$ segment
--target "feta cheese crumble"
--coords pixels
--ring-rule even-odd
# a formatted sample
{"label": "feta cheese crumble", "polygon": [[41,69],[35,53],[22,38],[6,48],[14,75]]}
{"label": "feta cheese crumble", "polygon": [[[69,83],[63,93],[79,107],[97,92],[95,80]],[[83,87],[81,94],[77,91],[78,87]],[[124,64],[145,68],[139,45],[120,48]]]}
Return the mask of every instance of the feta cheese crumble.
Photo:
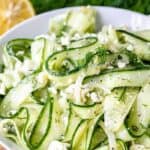
{"label": "feta cheese crumble", "polygon": [[60,41],[61,39],[61,43],[62,45],[66,45],[66,46],[70,44],[70,37],[68,36],[64,36],[66,37],[61,37]]}
{"label": "feta cheese crumble", "polygon": [[68,144],[67,143],[63,143],[55,140],[53,141],[49,144],[48,150],[67,150]]}
{"label": "feta cheese crumble", "polygon": [[118,61],[117,66],[118,64],[118,68],[124,68],[126,65],[126,63],[122,61]]}

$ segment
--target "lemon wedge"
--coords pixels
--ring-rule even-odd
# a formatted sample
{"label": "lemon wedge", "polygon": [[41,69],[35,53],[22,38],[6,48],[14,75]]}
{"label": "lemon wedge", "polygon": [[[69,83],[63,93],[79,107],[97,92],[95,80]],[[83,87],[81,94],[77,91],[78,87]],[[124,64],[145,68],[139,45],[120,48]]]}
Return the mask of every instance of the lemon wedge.
{"label": "lemon wedge", "polygon": [[35,15],[35,13],[31,3],[27,0],[0,0],[0,35],[2,34],[15,25]]}

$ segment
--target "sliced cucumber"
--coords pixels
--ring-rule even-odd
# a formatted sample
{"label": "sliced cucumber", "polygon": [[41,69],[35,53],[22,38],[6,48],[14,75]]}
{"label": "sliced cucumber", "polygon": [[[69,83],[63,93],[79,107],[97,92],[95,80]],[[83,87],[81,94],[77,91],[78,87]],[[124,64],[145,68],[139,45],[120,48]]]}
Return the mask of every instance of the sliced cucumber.
{"label": "sliced cucumber", "polygon": [[65,76],[69,76],[69,75],[77,72],[86,67],[89,62],[97,51],[100,51],[104,49],[100,48],[102,49],[97,49],[99,46],[97,41],[96,43],[88,47],[82,49],[82,53],[81,50],[81,48],[79,49],[64,50],[64,51],[57,52],[51,55],[48,59],[46,63],[46,68],[50,75],[52,76],[56,76],[60,77]]}
{"label": "sliced cucumber", "polygon": [[31,133],[31,135],[29,141],[32,147],[32,148],[36,149],[37,148],[42,144],[48,133],[48,131],[51,125],[52,115],[52,101],[50,97],[48,100],[47,98],[47,101],[40,114]]}
{"label": "sliced cucumber", "polygon": [[52,114],[52,118],[51,119],[47,118],[51,121],[51,125],[46,134],[45,138],[43,142],[38,148],[38,150],[43,150],[47,149],[48,146],[50,142],[57,139],[59,140],[63,140],[63,136],[65,133],[65,131],[66,127],[64,122],[62,118],[62,115],[59,102],[58,103],[58,98],[57,100],[55,96],[53,102]]}
{"label": "sliced cucumber", "polygon": [[149,134],[149,133],[148,129],[149,131],[150,118],[149,101],[150,85],[148,82],[141,90],[137,98],[137,100],[134,104],[129,115],[126,120],[126,124],[127,128],[128,129],[130,134],[134,137],[141,137],[145,132]]}
{"label": "sliced cucumber", "polygon": [[96,104],[88,105],[79,105],[72,103],[71,105],[72,109],[80,118],[85,119],[92,119],[96,117],[98,115],[102,113],[102,104],[94,103]]}
{"label": "sliced cucumber", "polygon": [[[74,48],[70,50],[65,50],[58,52],[54,53],[48,57],[47,61],[46,59],[45,67],[48,73],[49,73],[49,77],[55,85],[55,86],[59,87],[63,87],[67,86],[76,80],[79,75],[81,74],[85,74],[87,71],[87,67],[90,61],[94,59],[92,58],[95,57],[95,53],[98,51],[104,51],[104,49],[102,48],[96,49],[99,47],[99,43],[98,43],[96,38],[90,37],[88,37],[93,39],[93,43],[92,43],[87,47],[83,46],[81,51],[81,48],[74,49]],[[89,75],[98,73],[100,68],[98,65],[95,69],[94,66],[92,71],[88,73]]]}
{"label": "sliced cucumber", "polygon": [[132,106],[135,101],[139,91],[139,88],[126,88],[126,89],[125,93],[124,90],[120,89],[115,89],[111,94],[107,96],[104,102],[104,119],[105,125],[107,129],[114,132],[118,131],[118,130],[123,124],[124,120],[128,114]]}
{"label": "sliced cucumber", "polygon": [[[91,150],[92,146],[95,146],[91,144],[93,144],[92,141],[94,142],[93,139],[94,141],[93,136],[94,138],[94,133],[97,127],[99,122],[102,118],[102,114],[104,113],[100,113],[99,115],[92,120],[90,122],[88,126],[88,130],[86,142],[86,150]],[[96,140],[99,140],[99,143],[102,143],[106,137],[104,133],[103,135],[102,135],[98,138],[101,138]]]}
{"label": "sliced cucumber", "polygon": [[[10,139],[18,145],[19,145],[20,148],[24,149],[28,149],[27,145],[25,144],[23,139],[21,135],[23,131],[26,120],[25,113],[25,109],[23,109],[19,111],[18,114],[17,114],[14,116],[10,118],[6,118],[0,121],[0,128],[1,128],[0,132],[1,136],[6,138],[9,139]],[[20,119],[17,118],[22,118],[21,122]]]}
{"label": "sliced cucumber", "polygon": [[70,109],[69,118],[67,127],[64,137],[64,141],[71,141],[72,138],[75,131],[78,126],[82,121],[82,119],[73,112],[71,108]]}
{"label": "sliced cucumber", "polygon": [[[88,46],[79,47],[75,48],[72,46],[71,50],[65,50],[58,52],[55,53],[49,56],[46,62],[46,68],[50,75],[55,76],[63,76],[68,75],[77,71],[84,67],[87,62],[85,62],[87,55],[91,54],[95,52],[95,49],[99,47],[99,43],[97,42],[97,38],[90,37],[88,38],[84,38],[88,41],[90,39],[94,41],[92,43],[88,44]],[[80,50],[82,47],[82,53]]]}
{"label": "sliced cucumber", "polygon": [[75,130],[72,140],[71,145],[71,149],[76,150],[86,150],[86,145],[88,130],[88,126],[89,128],[88,124],[91,122],[88,120],[84,120],[77,126],[79,127]]}
{"label": "sliced cucumber", "polygon": [[91,148],[92,150],[96,148],[97,147],[101,146],[107,139],[107,136],[104,131],[100,126],[96,126],[98,127],[95,127],[92,138],[90,146],[90,150]]}
{"label": "sliced cucumber", "polygon": [[130,112],[125,121],[126,128],[127,128],[131,136],[137,138],[135,137],[140,137],[145,133],[146,129],[140,124],[137,110],[137,101],[135,101]]}
{"label": "sliced cucumber", "polygon": [[31,56],[31,45],[33,41],[32,39],[15,39],[13,40],[12,40],[7,43],[5,48],[8,54],[8,55],[13,56],[20,60],[21,61],[25,60],[23,59],[27,57],[30,58]]}
{"label": "sliced cucumber", "polygon": [[0,115],[3,116],[10,116],[10,112],[13,111],[17,111],[26,100],[27,97],[34,91],[39,88],[41,88],[45,86],[46,82],[45,83],[39,82],[38,77],[38,76],[42,74],[39,73],[34,73],[36,74],[33,74],[25,78],[14,88],[10,90],[3,100],[0,106],[1,107],[0,111]]}
{"label": "sliced cucumber", "polygon": [[[82,74],[86,74],[87,76],[92,75],[98,74],[101,71],[105,70],[109,70],[108,68],[110,65],[114,67],[116,67],[119,60],[123,59],[127,60],[127,68],[128,66],[139,67],[143,67],[143,63],[136,56],[136,55],[131,52],[125,51],[120,52],[116,53],[111,53],[110,51],[106,50],[103,48],[98,46],[96,43],[97,47],[93,45],[83,49],[81,52],[80,49],[70,50],[66,50],[55,53],[50,56],[49,57],[46,62],[46,69],[49,73],[49,77],[53,82],[56,87],[60,87],[62,88],[67,86],[76,80],[78,76]],[[73,57],[73,54],[77,56]]]}
{"label": "sliced cucumber", "polygon": [[130,44],[132,44],[134,48],[133,52],[142,59],[145,60],[150,61],[150,45],[147,43],[150,42],[150,40],[147,39],[132,33],[128,32],[124,30],[118,30],[118,32],[123,33],[124,37],[125,37],[125,41]]}
{"label": "sliced cucumber", "polygon": [[119,139],[118,141],[117,139],[117,150],[128,150],[126,144],[123,142],[125,141],[123,141]]}
{"label": "sliced cucumber", "polygon": [[38,103],[42,105],[45,104],[49,94],[48,91],[47,87],[43,87],[45,88],[40,88],[32,92],[32,96],[34,100]]}
{"label": "sliced cucumber", "polygon": [[145,39],[149,40],[150,42],[150,30],[148,29],[144,29],[146,30],[137,31],[136,34],[144,38]]}
{"label": "sliced cucumber", "polygon": [[[102,48],[97,47],[96,49],[92,49],[92,46],[88,46],[90,47],[84,48],[83,48],[82,52],[80,49],[70,50],[61,51],[55,54],[51,56],[50,55],[50,59],[46,61],[46,70],[47,70],[49,74],[49,78],[52,80],[56,87],[60,87],[62,88],[67,86],[76,80],[78,76],[82,74],[87,76],[92,75],[99,74],[99,72],[104,70],[108,70],[109,66],[115,67],[116,69],[117,64],[120,59],[125,59],[127,63],[127,67],[133,67],[135,68],[144,66],[142,62],[134,53],[125,51],[122,51],[114,54],[107,50],[101,47]],[[75,53],[77,57],[72,57],[73,54],[70,53]],[[86,51],[83,50],[85,49]]]}
{"label": "sliced cucumber", "polygon": [[140,144],[145,146],[145,148],[150,149],[150,137],[146,135],[144,135],[141,137],[136,139],[135,143],[138,144]]}
{"label": "sliced cucumber", "polygon": [[121,140],[126,142],[131,141],[135,140],[134,139],[129,133],[128,130],[124,124],[123,124],[116,133],[116,137],[117,139],[121,139]]}
{"label": "sliced cucumber", "polygon": [[22,125],[24,126],[20,126],[20,124],[23,122],[19,119],[21,118],[16,117],[15,119],[18,119],[15,121],[18,125],[19,123],[19,125],[21,129],[22,130],[23,130],[22,134],[22,138],[23,138],[25,143],[23,143],[30,147],[32,146],[29,143],[29,138],[34,127],[37,121],[38,117],[39,117],[41,112],[43,108],[43,106],[36,103],[32,103],[30,102],[25,104],[24,103],[23,107],[25,110],[25,117],[24,117],[26,122],[24,122],[26,123]]}
{"label": "sliced cucumber", "polygon": [[84,38],[83,38],[75,40],[71,40],[70,42],[71,42],[69,46],[68,47],[69,50],[75,49],[79,49],[87,47],[92,45],[96,43],[97,42],[97,38],[93,37],[86,37]]}
{"label": "sliced cucumber", "polygon": [[68,14],[68,16],[66,20],[66,24],[69,28],[71,30],[67,31],[70,33],[68,34],[73,34],[77,33],[81,34],[93,32],[95,31],[95,24],[96,20],[95,16],[96,14],[95,10],[88,7],[84,7],[82,8],[77,11],[78,10],[72,11],[71,10]]}
{"label": "sliced cucumber", "polygon": [[137,109],[138,117],[140,124],[146,128],[148,128],[148,127],[150,124],[150,82],[146,83],[145,87],[144,85],[140,92],[137,98]]}
{"label": "sliced cucumber", "polygon": [[105,73],[98,75],[86,77],[83,81],[83,84],[88,87],[97,86],[102,88],[103,90],[105,86],[106,89],[110,89],[110,90],[117,87],[142,87],[145,83],[150,77],[150,68],[144,67],[140,69],[138,69],[117,71]]}
{"label": "sliced cucumber", "polygon": [[[97,127],[97,126],[99,122],[102,117],[102,113],[100,113],[97,117],[91,120],[85,120],[81,121],[81,122],[78,127],[74,133],[72,140],[71,148],[74,149],[89,150],[92,148],[90,147],[96,146],[91,144],[97,144],[97,143],[98,142],[100,142],[99,143],[104,141],[105,140],[103,139],[107,137],[103,137],[105,135],[101,135],[100,138],[101,139],[93,139],[95,140],[99,140],[97,141],[94,141],[92,140],[95,132],[94,132]],[[93,143],[95,142],[96,142],[96,143]]]}
{"label": "sliced cucumber", "polygon": [[124,34],[127,35],[128,35],[136,39],[140,40],[144,42],[150,42],[150,40],[149,40],[144,37],[138,35],[134,33],[128,32],[129,31],[119,29],[119,30],[116,31]]}

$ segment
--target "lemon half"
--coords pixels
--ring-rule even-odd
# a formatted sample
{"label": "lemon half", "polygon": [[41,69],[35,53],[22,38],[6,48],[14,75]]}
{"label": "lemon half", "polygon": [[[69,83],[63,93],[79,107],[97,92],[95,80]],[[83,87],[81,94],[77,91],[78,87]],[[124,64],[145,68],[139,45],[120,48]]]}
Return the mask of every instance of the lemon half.
{"label": "lemon half", "polygon": [[35,12],[33,8],[31,3],[27,0],[0,0],[0,35],[2,34],[15,25],[35,15]]}

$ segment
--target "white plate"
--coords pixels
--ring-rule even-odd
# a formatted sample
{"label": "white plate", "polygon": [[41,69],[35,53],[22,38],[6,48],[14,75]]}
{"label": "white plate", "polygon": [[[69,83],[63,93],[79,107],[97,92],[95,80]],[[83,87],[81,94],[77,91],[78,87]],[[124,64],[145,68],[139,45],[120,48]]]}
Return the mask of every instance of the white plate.
{"label": "white plate", "polygon": [[[93,7],[96,9],[97,13],[97,30],[101,28],[103,25],[107,25],[111,24],[111,25],[116,27],[125,25],[134,30],[140,29],[145,29],[150,28],[150,17],[141,14],[126,10],[108,7]],[[71,9],[79,9],[79,7],[74,7],[70,8],[67,8],[56,10],[41,14],[21,23],[10,30],[5,34],[1,37],[0,44],[1,45],[8,41],[9,40],[16,38],[32,38],[36,36],[37,35],[47,33],[48,29],[48,25],[50,18],[63,13]],[[0,137],[0,143],[7,144],[7,148],[11,150],[17,150],[17,148],[9,141],[5,139]]]}

